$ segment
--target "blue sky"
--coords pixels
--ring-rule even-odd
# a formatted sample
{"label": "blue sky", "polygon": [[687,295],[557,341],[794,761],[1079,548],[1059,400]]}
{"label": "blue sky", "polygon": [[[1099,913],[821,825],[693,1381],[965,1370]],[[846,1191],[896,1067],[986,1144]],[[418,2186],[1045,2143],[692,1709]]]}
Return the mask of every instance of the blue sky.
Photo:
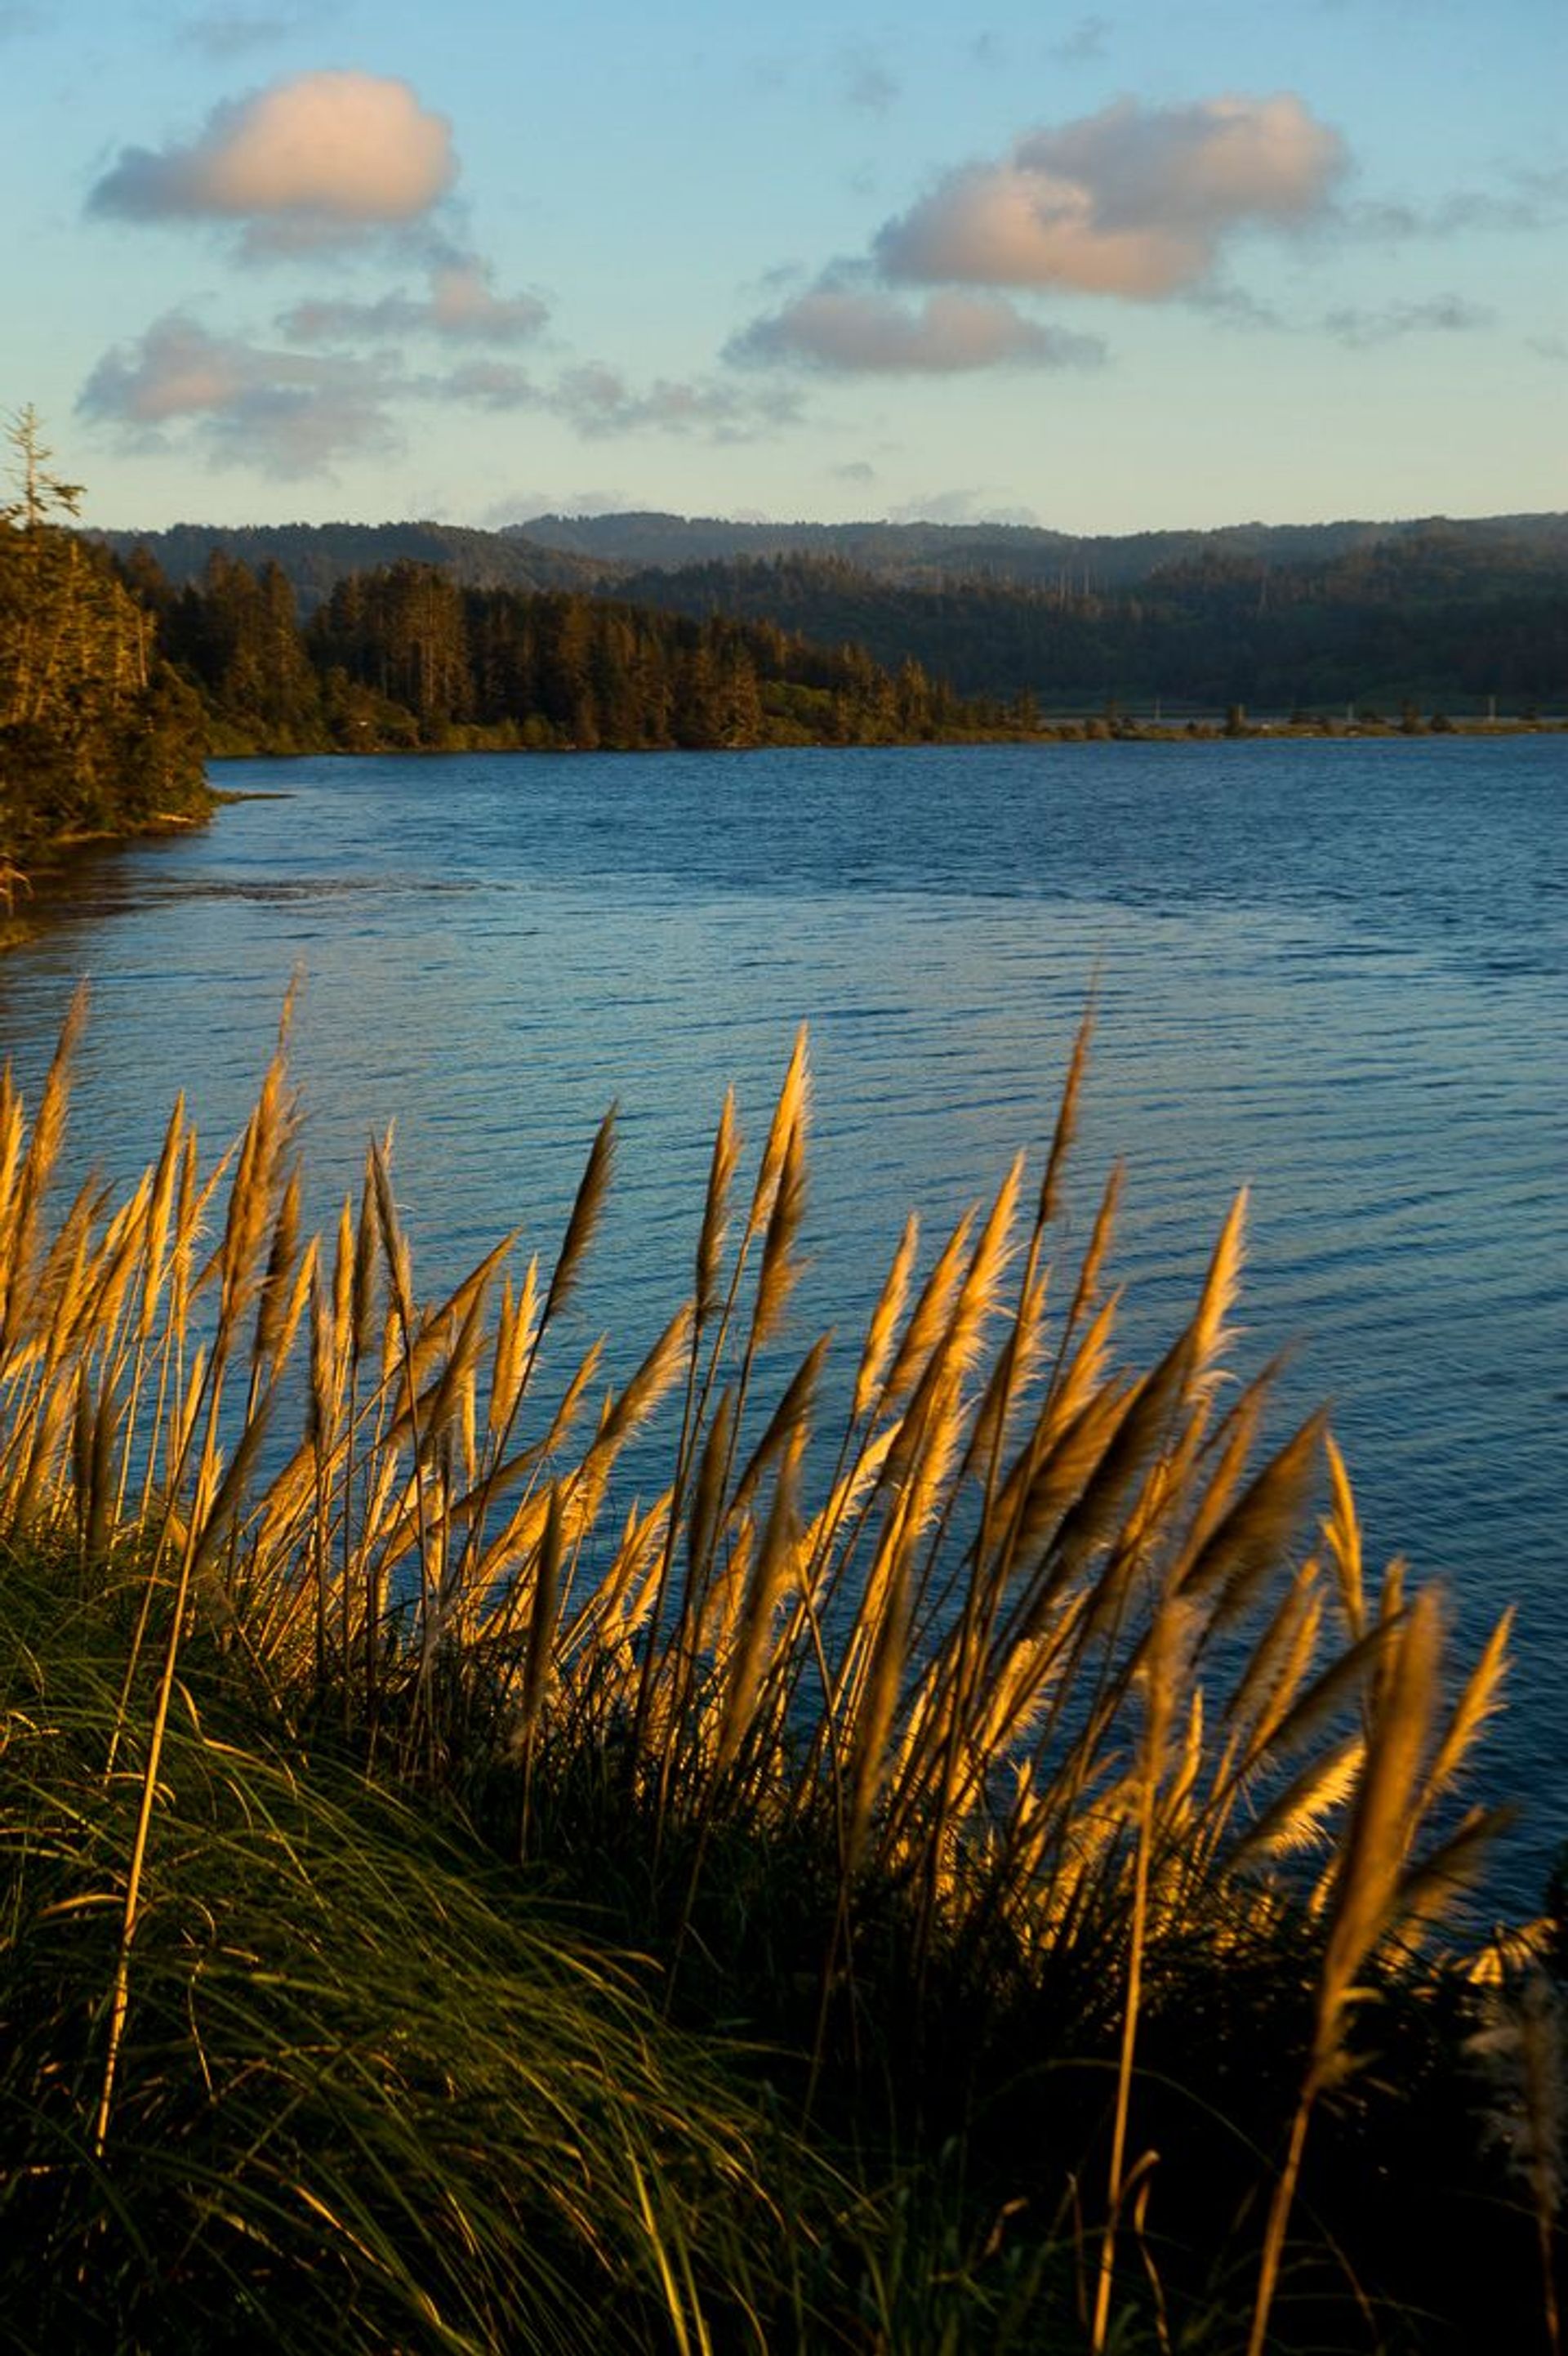
{"label": "blue sky", "polygon": [[781,517],[1003,517],[1084,532],[1237,520],[1502,512],[1568,506],[1568,14],[1558,0],[1321,0],[953,6],[799,4],[784,16],[701,0],[543,10],[406,0],[0,0],[0,177],[5,194],[3,407],[37,404],[65,472],[89,484],[88,519],[108,525],[428,515],[489,525],[557,507]]}

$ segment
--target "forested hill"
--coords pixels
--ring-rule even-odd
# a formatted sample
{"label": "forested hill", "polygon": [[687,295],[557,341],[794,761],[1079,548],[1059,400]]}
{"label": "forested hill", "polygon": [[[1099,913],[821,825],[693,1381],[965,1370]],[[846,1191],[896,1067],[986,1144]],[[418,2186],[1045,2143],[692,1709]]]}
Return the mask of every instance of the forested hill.
{"label": "forested hill", "polygon": [[883,580],[923,586],[987,580],[1058,594],[1104,594],[1208,559],[1249,562],[1277,570],[1326,566],[1363,551],[1391,550],[1442,533],[1458,563],[1487,570],[1500,541],[1559,573],[1568,572],[1568,513],[1416,522],[1355,520],[1283,526],[1246,523],[1218,529],[1081,537],[1030,526],[859,523],[759,523],[633,511],[588,517],[544,516],[491,531],[429,521],[231,527],[182,523],[159,531],[102,530],[94,535],[122,557],[143,546],[176,586],[198,580],[215,549],[257,568],[269,562],[283,569],[307,616],[341,578],[402,562],[428,564],[471,586],[611,591],[641,573],[799,556],[837,562]]}
{"label": "forested hill", "polygon": [[1568,707],[1568,515],[1404,524],[1354,522],[1077,541],[1026,527],[756,525],[635,515],[542,519],[491,533],[434,524],[291,526],[234,530],[183,525],[163,533],[100,535],[127,560],[139,549],[176,588],[200,584],[215,553],[258,572],[277,565],[307,620],[347,579],[411,562],[464,590],[580,592],[684,614],[767,623],[827,645],[863,645],[886,670],[912,661],[966,696],[1037,699],[1045,709],[1100,712],[1107,703],[1179,713],[1242,704],[1265,712],[1416,705],[1454,713]]}
{"label": "forested hill", "polygon": [[1456,714],[1488,709],[1568,708],[1568,537],[1439,526],[1349,549],[1320,563],[1285,565],[1212,549],[1117,592],[1087,590],[1072,579],[1033,589],[983,576],[924,585],[887,580],[837,560],[799,556],[643,572],[622,583],[619,594],[690,615],[719,613],[769,621],[829,642],[852,638],[885,665],[913,659],[968,695],[1035,696],[1045,709],[1095,711],[1113,701],[1124,707],[1212,710],[1234,703],[1269,712],[1340,710],[1349,702],[1396,710],[1406,701]]}
{"label": "forested hill", "polygon": [[1170,569],[1211,558],[1255,562],[1274,569],[1325,565],[1364,550],[1394,548],[1441,530],[1463,562],[1473,553],[1482,566],[1499,538],[1568,569],[1568,513],[1473,519],[1343,520],[1301,525],[1244,523],[1211,530],[1153,530],[1122,535],[1073,535],[1036,526],[998,524],[747,522],[645,512],[584,517],[544,515],[506,529],[519,543],[589,558],[629,574],[800,555],[835,560],[883,579],[918,585],[980,578],[1053,591],[1102,594],[1133,586]]}

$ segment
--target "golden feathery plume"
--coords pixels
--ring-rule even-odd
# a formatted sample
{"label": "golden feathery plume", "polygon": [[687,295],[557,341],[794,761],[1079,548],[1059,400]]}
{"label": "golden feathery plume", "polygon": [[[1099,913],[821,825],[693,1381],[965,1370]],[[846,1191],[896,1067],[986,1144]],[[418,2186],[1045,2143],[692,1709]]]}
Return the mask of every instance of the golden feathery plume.
{"label": "golden feathery plume", "polygon": [[733,1088],[726,1090],[712,1151],[703,1218],[698,1244],[695,1265],[695,1309],[699,1324],[705,1324],[718,1305],[720,1271],[729,1218],[731,1193],[741,1148],[741,1140]]}
{"label": "golden feathery plume", "polygon": [[869,1322],[853,1395],[851,1420],[858,1423],[867,1413],[876,1397],[890,1358],[893,1335],[905,1303],[919,1238],[919,1220],[912,1213],[906,1221],[901,1240]]}
{"label": "golden feathery plume", "polygon": [[603,1118],[593,1140],[549,1282],[540,1320],[541,1329],[564,1304],[577,1279],[598,1223],[613,1170],[616,1108],[613,1105]]}
{"label": "golden feathery plume", "polygon": [[807,1119],[810,1096],[807,1028],[803,1024],[798,1031],[765,1142],[743,1237],[748,1245],[759,1235],[771,1216],[789,1141]]}
{"label": "golden feathery plume", "polygon": [[1051,1143],[1049,1151],[1038,1204],[1037,1225],[1043,1229],[1059,1213],[1061,1173],[1076,1134],[1079,1103],[1094,1026],[1094,1010],[1092,997],[1079,1025],[1059,1104]]}

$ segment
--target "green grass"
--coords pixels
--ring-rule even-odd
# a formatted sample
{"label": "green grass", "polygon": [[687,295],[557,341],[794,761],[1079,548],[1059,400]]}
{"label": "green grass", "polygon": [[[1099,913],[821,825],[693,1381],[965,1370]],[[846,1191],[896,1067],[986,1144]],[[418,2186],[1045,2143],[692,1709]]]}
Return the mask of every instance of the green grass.
{"label": "green grass", "polygon": [[13,1556],[5,1566],[5,2061],[3,2082],[7,2344],[42,2347],[574,2348],[586,2313],[603,2312],[624,2345],[672,2345],[711,2308],[742,2316],[752,2295],[750,2250],[779,2238],[775,2210],[754,2173],[766,2126],[649,2000],[646,1973],[615,1958],[432,1805],[374,1786],[339,1756],[302,1743],[198,1642],[188,1649],[159,1763],[158,1816],[133,1946],[133,1997],[103,2148],[91,2131],[144,1742],[131,1736],[108,1779],[103,1758],[132,1621],[133,1584],[81,1599],[81,1580],[58,1563]]}
{"label": "green grass", "polygon": [[[1438,1597],[1364,1566],[1351,1488],[1317,1423],[1266,1444],[1267,1385],[1223,1374],[1244,1232],[1237,1203],[1188,1323],[1147,1369],[1120,1360],[1110,1267],[1117,1182],[1074,1263],[1060,1260],[1060,1205],[1087,1042],[1073,1055],[1054,1139],[924,1260],[906,1230],[845,1400],[827,1396],[821,1343],[782,1361],[800,1256],[810,1082],[798,1049],[748,1183],[735,1108],[725,1106],[694,1241],[692,1290],[635,1374],[614,1389],[560,1336],[613,1168],[606,1123],[553,1267],[487,1259],[444,1301],[421,1303],[381,1152],[330,1237],[302,1237],[292,1102],[280,1054],[236,1151],[209,1171],[180,1108],[156,1164],[125,1201],[54,1199],[69,1083],[69,1030],[34,1119],[0,1095],[0,1557],[5,1910],[0,1964],[0,2328],[17,2348],[1001,2350],[1555,2347],[1561,2019],[1531,1933],[1470,1955],[1438,1929],[1492,1828],[1462,1778],[1504,1688],[1509,1622],[1468,1667],[1448,1656]],[[633,1435],[667,1451],[664,1493],[611,1518],[613,1471]]]}

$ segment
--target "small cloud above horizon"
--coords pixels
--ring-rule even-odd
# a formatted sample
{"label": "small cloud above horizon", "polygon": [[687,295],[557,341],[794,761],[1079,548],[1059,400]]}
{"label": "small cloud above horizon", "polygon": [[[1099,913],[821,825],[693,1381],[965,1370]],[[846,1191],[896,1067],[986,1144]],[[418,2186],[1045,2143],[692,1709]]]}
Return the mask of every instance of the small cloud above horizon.
{"label": "small cloud above horizon", "polygon": [[1262,99],[1226,96],[1161,109],[1125,99],[1093,115],[1025,134],[999,163],[965,166],[948,174],[905,214],[886,223],[873,242],[876,261],[889,280],[997,287],[1064,288],[1136,301],[1157,300],[1201,283],[1213,271],[1226,238],[1243,228],[1292,229],[1318,214],[1349,162],[1342,140],[1290,92]]}
{"label": "small cloud above horizon", "polygon": [[1533,168],[1512,165],[1503,171],[1496,187],[1456,187],[1439,199],[1422,204],[1397,198],[1369,198],[1326,206],[1317,226],[1339,243],[1392,246],[1406,241],[1439,241],[1473,233],[1527,234],[1560,226],[1568,216],[1568,166]]}
{"label": "small cloud above horizon", "polygon": [[541,488],[523,489],[486,507],[479,519],[483,527],[494,530],[523,527],[529,522],[555,516],[568,519],[635,511],[637,500],[623,488],[591,488],[560,493]]}
{"label": "small cloud above horizon", "polygon": [[1422,333],[1463,334],[1487,329],[1495,324],[1496,315],[1492,309],[1451,294],[1416,302],[1396,302],[1376,311],[1347,306],[1329,311],[1322,321],[1326,331],[1339,342],[1353,349],[1369,348]]}
{"label": "small cloud above horizon", "polygon": [[808,291],[774,315],[753,321],[728,348],[727,357],[741,363],[794,362],[830,372],[949,374],[1010,365],[1057,368],[1098,366],[1106,357],[1103,341],[1027,321],[1003,296],[941,290],[912,309],[881,293],[828,282]]}
{"label": "small cloud above horizon", "polygon": [[588,363],[541,380],[505,360],[475,359],[443,371],[411,372],[395,351],[312,353],[278,349],[210,331],[186,310],[161,316],[140,337],[108,350],[92,369],[75,404],[80,417],[116,429],[128,448],[144,450],[188,447],[212,466],[241,466],[284,479],[329,474],[339,459],[400,451],[408,439],[397,413],[400,404],[444,404],[496,413],[531,412],[558,418],[588,441],[647,432],[731,444],[797,422],[799,399],[788,391],[692,380],[659,380],[641,388],[605,364]]}
{"label": "small cloud above horizon", "polygon": [[410,224],[427,213],[452,188],[457,167],[447,118],[424,108],[407,81],[355,71],[303,73],[214,109],[196,140],[155,149],[127,147],[89,194],[90,213],[135,222],[219,221],[244,227],[246,252],[291,251]]}
{"label": "small cloud above horizon", "polygon": [[901,503],[889,510],[889,520],[899,524],[930,523],[947,526],[980,527],[988,526],[1038,528],[1040,520],[1033,508],[1010,502],[998,506],[994,503],[994,494],[985,487],[970,487],[924,494]]}
{"label": "small cloud above horizon", "polygon": [[398,292],[368,303],[342,299],[311,299],[296,305],[280,317],[279,325],[290,340],[308,344],[346,343],[363,337],[396,337],[411,334],[429,334],[452,340],[509,345],[536,336],[549,318],[549,307],[542,298],[528,293],[501,297],[494,292],[492,268],[475,254],[454,253],[431,266],[429,295],[415,299]]}
{"label": "small cloud above horizon", "polygon": [[78,398],[78,412],[90,420],[119,426],[137,447],[165,447],[168,432],[181,429],[212,466],[248,466],[263,474],[291,479],[328,472],[336,459],[400,448],[402,441],[388,412],[388,402],[400,387],[396,375],[372,362],[273,351],[212,334],[187,314],[175,311],[161,317],[133,344],[115,348],[100,360]]}
{"label": "small cloud above horizon", "polygon": [[658,380],[642,391],[631,385],[617,369],[592,362],[564,372],[548,396],[548,406],[586,437],[598,438],[626,432],[650,430],[681,436],[698,434],[721,444],[751,441],[765,431],[795,423],[801,413],[798,400],[789,392],[771,390],[759,392],[698,380]]}
{"label": "small cloud above horizon", "polygon": [[[1081,368],[1103,365],[1109,356],[1103,339],[1029,319],[1010,300],[1012,291],[1101,294],[1136,304],[1183,297],[1236,326],[1279,326],[1277,316],[1221,274],[1228,240],[1243,230],[1296,230],[1321,214],[1349,160],[1340,136],[1289,92],[1264,99],[1226,96],[1161,108],[1123,100],[1097,113],[1022,134],[1001,163],[961,166],[876,234],[867,259],[836,261],[809,286],[737,332],[723,355],[731,364],[805,367],[839,374],[943,375],[1014,367]],[[912,306],[901,294],[919,285],[934,290]]]}

